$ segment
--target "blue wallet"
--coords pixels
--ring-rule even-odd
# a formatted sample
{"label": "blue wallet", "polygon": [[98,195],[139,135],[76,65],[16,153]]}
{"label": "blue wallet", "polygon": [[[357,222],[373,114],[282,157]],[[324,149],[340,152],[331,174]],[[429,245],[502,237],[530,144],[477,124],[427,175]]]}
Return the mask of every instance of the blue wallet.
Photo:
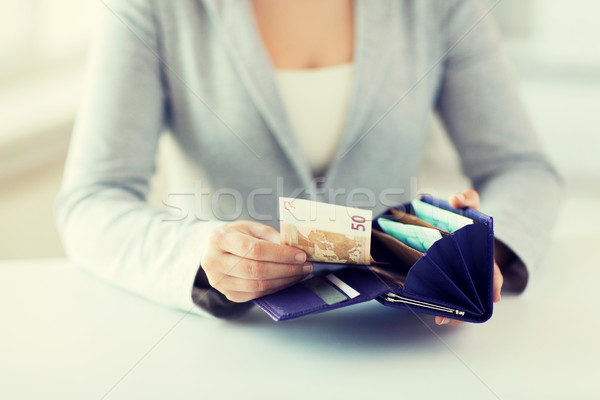
{"label": "blue wallet", "polygon": [[492,294],[494,259],[493,218],[473,209],[454,209],[445,201],[423,196],[421,200],[434,206],[470,218],[474,222],[451,233],[441,231],[442,237],[423,253],[412,248],[383,232],[377,221],[378,217],[415,225],[429,226],[425,222],[416,217],[414,207],[409,203],[388,209],[373,220],[371,242],[371,255],[375,262],[370,265],[357,265],[322,263],[313,263],[314,269],[313,274],[297,284],[253,301],[276,321],[287,320],[374,300],[386,306],[411,309],[416,312],[471,322],[484,322],[492,316],[493,308]]}

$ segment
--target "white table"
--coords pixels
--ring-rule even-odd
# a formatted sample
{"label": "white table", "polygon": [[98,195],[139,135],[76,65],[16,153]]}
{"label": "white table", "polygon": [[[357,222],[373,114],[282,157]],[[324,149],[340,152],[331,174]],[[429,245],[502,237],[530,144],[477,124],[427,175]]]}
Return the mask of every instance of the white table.
{"label": "white table", "polygon": [[0,399],[126,399],[311,398],[321,399],[356,398],[391,399],[565,399],[600,398],[598,297],[600,290],[600,267],[596,253],[600,243],[600,235],[563,239],[555,243],[528,291],[520,297],[505,297],[488,323],[455,327],[435,327],[431,318],[370,303],[289,322],[275,323],[259,310],[253,310],[244,318],[229,322],[190,315],[158,306],[89,277],[63,260],[0,262]]}

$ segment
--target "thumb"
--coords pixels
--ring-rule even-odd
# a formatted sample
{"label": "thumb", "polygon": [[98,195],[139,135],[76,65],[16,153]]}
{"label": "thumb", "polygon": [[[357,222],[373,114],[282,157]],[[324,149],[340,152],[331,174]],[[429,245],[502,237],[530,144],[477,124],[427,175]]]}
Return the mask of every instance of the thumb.
{"label": "thumb", "polygon": [[480,204],[480,200],[478,192],[473,189],[468,189],[449,197],[449,203],[453,208],[460,209],[467,207],[470,207],[479,210]]}

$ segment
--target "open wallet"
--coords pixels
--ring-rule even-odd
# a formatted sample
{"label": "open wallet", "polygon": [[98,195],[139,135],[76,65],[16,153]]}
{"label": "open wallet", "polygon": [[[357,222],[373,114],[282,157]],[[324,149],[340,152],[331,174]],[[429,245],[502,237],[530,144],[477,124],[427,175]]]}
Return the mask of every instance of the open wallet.
{"label": "open wallet", "polygon": [[[479,323],[487,321],[492,315],[493,309],[492,291],[493,286],[494,246],[493,218],[473,209],[454,209],[445,201],[423,195],[419,201],[470,219],[469,223],[451,232],[445,231],[418,217],[413,203],[406,203],[389,209],[373,219],[371,235],[371,265],[322,263],[313,262],[313,273],[301,282],[275,293],[254,300],[255,304],[277,321],[287,320],[374,300],[388,307],[407,308],[415,312]],[[380,224],[381,218],[409,225],[427,227],[439,231],[441,238],[432,243],[424,253],[405,244],[391,235],[385,233]]]}

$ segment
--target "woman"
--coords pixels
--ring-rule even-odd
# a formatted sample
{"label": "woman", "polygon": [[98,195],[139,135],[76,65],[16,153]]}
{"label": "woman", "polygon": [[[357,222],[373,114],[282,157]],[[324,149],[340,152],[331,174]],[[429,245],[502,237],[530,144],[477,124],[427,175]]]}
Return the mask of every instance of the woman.
{"label": "woman", "polygon": [[[495,218],[497,264],[494,283],[494,301],[499,301],[503,278],[512,290],[523,291],[530,269],[542,253],[558,203],[559,185],[557,174],[541,150],[522,107],[501,51],[499,40],[484,3],[473,0],[355,0],[238,0],[124,0],[109,2],[93,49],[83,103],[78,117],[57,209],[58,223],[68,255],[77,264],[114,283],[166,305],[221,316],[234,315],[248,308],[248,301],[283,288],[305,277],[312,270],[303,251],[279,244],[276,215],[278,196],[309,197],[328,202],[351,203],[358,187],[372,194],[374,214],[409,199],[404,189],[416,173],[431,113],[438,112],[461,157],[463,170],[475,187],[451,198],[454,207],[479,207],[479,192],[482,210]],[[245,202],[234,221],[172,220],[166,212],[145,203],[160,132],[167,127],[189,162],[208,172],[211,188],[232,190]],[[437,323],[455,323],[438,317]]]}

